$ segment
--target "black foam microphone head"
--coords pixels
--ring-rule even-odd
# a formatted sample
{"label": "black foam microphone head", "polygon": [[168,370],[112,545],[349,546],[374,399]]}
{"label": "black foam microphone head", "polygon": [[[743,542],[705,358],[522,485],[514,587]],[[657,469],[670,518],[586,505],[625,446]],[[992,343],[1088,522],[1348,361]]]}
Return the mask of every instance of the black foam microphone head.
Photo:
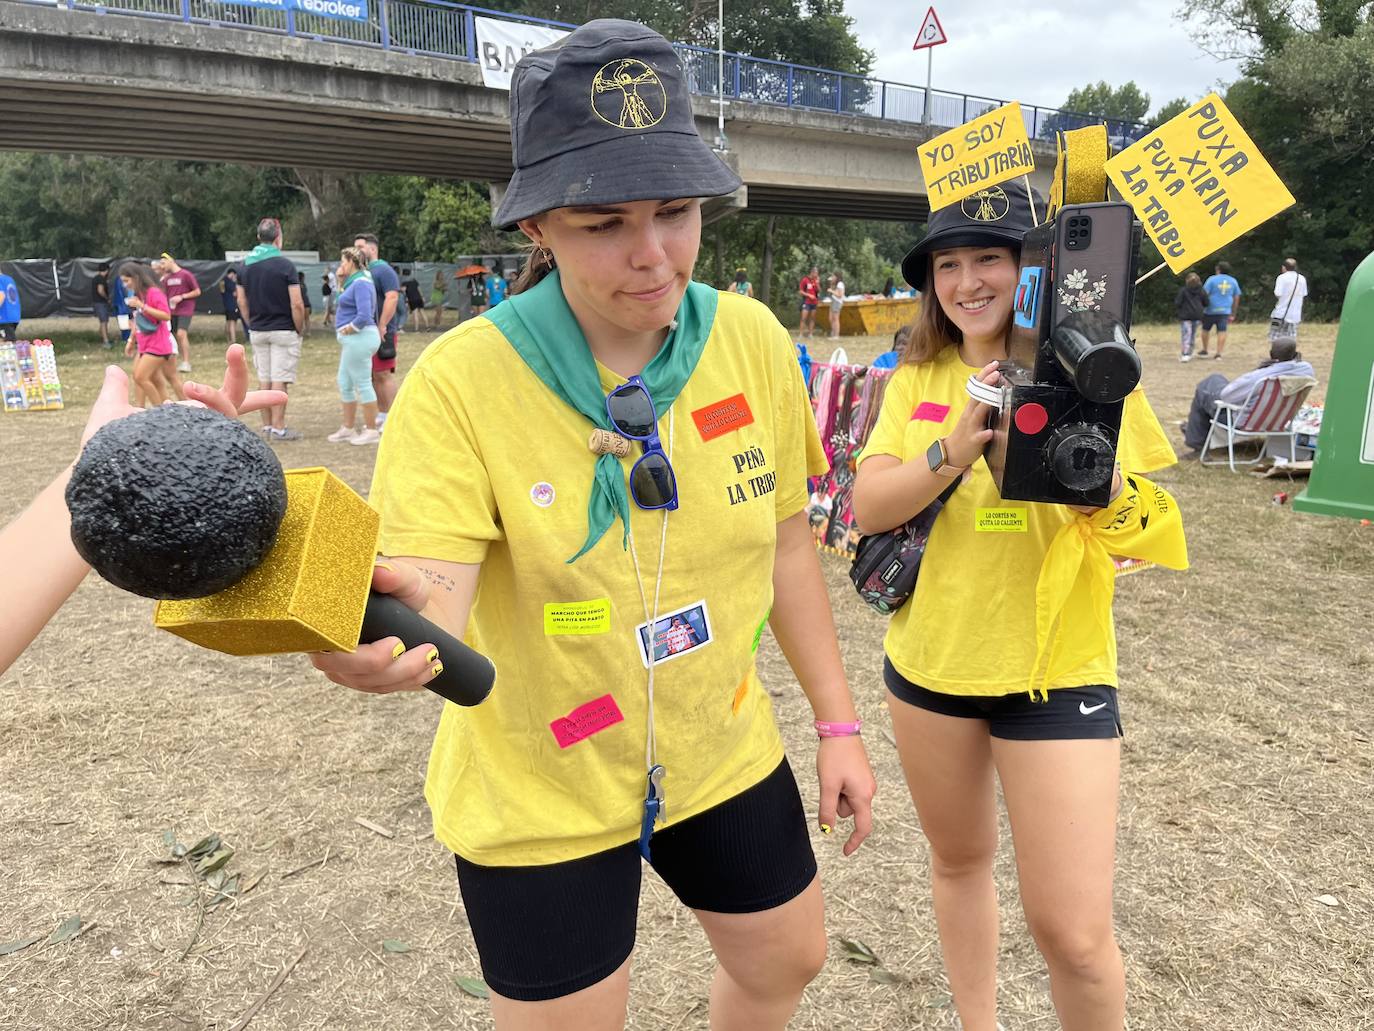
{"label": "black foam microphone head", "polygon": [[126,591],[151,599],[202,598],[227,588],[259,564],[272,547],[287,506],[286,481],[280,464],[268,445],[242,423],[207,408],[165,404],[107,424],[92,437],[75,466],[66,493],[76,551],[105,579]]}

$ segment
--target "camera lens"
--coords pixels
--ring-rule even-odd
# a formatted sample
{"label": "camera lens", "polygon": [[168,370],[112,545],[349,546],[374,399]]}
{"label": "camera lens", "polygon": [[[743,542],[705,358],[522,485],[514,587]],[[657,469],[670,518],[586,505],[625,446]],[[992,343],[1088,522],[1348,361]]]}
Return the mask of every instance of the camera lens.
{"label": "camera lens", "polygon": [[1124,326],[1109,315],[1099,312],[1076,312],[1065,317],[1052,333],[1050,343],[1061,366],[1078,391],[1085,399],[1099,403],[1113,403],[1126,397],[1138,384],[1141,373],[1141,363]]}
{"label": "camera lens", "polygon": [[1097,489],[1109,482],[1114,473],[1115,447],[1101,426],[1082,423],[1062,427],[1056,431],[1047,448],[1051,469],[1055,478],[1067,489],[1085,492]]}

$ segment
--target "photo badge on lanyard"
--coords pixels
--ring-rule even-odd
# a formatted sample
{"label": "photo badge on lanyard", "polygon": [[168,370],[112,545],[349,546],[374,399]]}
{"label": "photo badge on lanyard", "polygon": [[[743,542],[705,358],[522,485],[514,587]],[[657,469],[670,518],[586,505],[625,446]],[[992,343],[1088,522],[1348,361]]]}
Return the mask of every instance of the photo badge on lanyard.
{"label": "photo badge on lanyard", "polygon": [[635,629],[636,640],[642,663],[646,669],[650,667],[650,655],[652,651],[654,667],[694,653],[712,643],[713,637],[707,605],[704,599],[666,614],[652,625],[652,633],[648,622],[641,623]]}

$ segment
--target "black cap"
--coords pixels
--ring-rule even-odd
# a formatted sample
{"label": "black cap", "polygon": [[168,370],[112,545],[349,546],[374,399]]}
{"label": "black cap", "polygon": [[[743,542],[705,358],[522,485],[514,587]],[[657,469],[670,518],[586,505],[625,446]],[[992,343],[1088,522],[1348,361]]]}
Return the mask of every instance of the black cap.
{"label": "black cap", "polygon": [[588,22],[554,45],[524,56],[512,76],[510,106],[514,175],[491,224],[509,230],[519,220],[560,207],[612,205],[632,201],[727,195],[741,187],[740,179],[702,140],[696,128],[687,78],[677,54],[663,36],[636,22],[605,19]]}
{"label": "black cap", "polygon": [[[1026,233],[1035,226],[1028,190],[1023,181],[1016,179],[982,189],[968,197],[932,212],[928,220],[926,236],[902,259],[902,274],[907,283],[918,289],[924,289],[929,254],[934,251],[967,246],[1008,246],[1019,249]],[[1037,210],[1045,210],[1037,198]]]}

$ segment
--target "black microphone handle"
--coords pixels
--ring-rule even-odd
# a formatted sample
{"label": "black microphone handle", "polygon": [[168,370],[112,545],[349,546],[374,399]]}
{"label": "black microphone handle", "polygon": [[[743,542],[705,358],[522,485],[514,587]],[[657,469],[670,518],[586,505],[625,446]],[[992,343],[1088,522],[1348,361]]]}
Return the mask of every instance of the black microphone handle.
{"label": "black microphone handle", "polygon": [[493,686],[496,670],[491,660],[468,646],[393,597],[373,590],[369,594],[360,636],[360,643],[372,643],[391,636],[397,637],[410,648],[422,643],[432,643],[438,650],[444,671],[425,685],[428,689],[449,701],[462,706],[475,706],[485,699]]}

